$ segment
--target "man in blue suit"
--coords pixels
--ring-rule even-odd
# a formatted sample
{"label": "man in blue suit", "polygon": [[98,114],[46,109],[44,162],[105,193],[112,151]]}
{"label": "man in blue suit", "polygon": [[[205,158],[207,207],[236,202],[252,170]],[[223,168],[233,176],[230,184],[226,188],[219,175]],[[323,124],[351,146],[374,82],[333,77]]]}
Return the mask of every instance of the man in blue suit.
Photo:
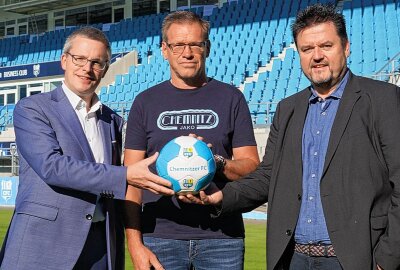
{"label": "man in blue suit", "polygon": [[110,45],[106,37],[100,30],[87,26],[76,31],[69,36],[64,46],[61,63],[65,73],[64,83],[53,91],[33,96],[23,99],[17,104],[14,115],[14,124],[20,160],[20,181],[15,210],[0,256],[0,266],[1,270],[14,269],[124,269],[124,236],[122,216],[123,206],[127,184],[150,190],[158,194],[173,194],[168,182],[151,173],[147,167],[156,160],[157,154],[129,167],[120,166],[123,119],[106,106],[101,104],[96,94],[95,90],[108,68],[111,55]]}

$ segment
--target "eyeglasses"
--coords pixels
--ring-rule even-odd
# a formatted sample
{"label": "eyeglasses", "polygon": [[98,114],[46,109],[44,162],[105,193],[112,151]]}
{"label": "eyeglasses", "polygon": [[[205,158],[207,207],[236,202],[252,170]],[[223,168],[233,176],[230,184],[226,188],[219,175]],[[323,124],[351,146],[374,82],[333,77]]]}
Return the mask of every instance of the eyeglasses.
{"label": "eyeglasses", "polygon": [[87,58],[82,56],[74,55],[68,52],[65,53],[69,55],[70,55],[72,59],[72,61],[76,66],[81,67],[85,66],[88,62],[90,62],[93,69],[96,70],[101,71],[105,69],[108,63],[108,61],[105,61],[91,60]]}
{"label": "eyeglasses", "polygon": [[208,41],[203,41],[201,42],[181,43],[170,43],[172,44],[166,43],[166,44],[174,54],[178,55],[182,54],[186,47],[187,45],[193,53],[202,53],[204,50],[206,46]]}

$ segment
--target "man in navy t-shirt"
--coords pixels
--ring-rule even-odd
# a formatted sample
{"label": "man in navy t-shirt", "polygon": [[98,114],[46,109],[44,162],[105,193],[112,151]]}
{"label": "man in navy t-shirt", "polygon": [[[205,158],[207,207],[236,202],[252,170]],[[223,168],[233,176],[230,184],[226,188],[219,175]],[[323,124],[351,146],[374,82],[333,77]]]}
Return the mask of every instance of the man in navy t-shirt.
{"label": "man in navy t-shirt", "polygon": [[[210,43],[208,38],[209,24],[194,13],[186,11],[170,13],[165,19],[162,28],[162,51],[164,58],[170,62],[171,79],[149,89],[136,97],[129,115],[125,146],[125,165],[133,164],[159,151],[167,142],[176,137],[193,133],[204,138],[206,142],[212,144],[212,150],[215,155],[218,171],[213,181],[221,188],[229,181],[234,181],[254,170],[259,162],[249,109],[242,93],[234,87],[206,77],[205,63],[210,51]],[[243,269],[244,251],[244,228],[241,214],[220,218],[210,219],[210,206],[187,204],[172,197],[161,196],[129,186],[127,191],[126,214],[126,230],[129,251],[136,269],[148,269],[152,266],[156,269],[189,269],[193,266],[196,270],[207,269]]]}

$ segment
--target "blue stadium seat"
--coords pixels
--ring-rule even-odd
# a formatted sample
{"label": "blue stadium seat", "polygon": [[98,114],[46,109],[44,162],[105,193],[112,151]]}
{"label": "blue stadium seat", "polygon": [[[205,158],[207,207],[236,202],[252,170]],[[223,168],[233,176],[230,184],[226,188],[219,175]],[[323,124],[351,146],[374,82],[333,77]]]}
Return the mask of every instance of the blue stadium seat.
{"label": "blue stadium seat", "polygon": [[109,95],[106,93],[101,92],[99,96],[100,101],[103,103],[107,103],[109,100]]}
{"label": "blue stadium seat", "polygon": [[129,101],[133,101],[134,97],[134,91],[130,91],[125,93],[124,101],[129,102]]}
{"label": "blue stadium seat", "polygon": [[122,78],[123,84],[126,85],[130,84],[130,74],[124,74]]}
{"label": "blue stadium seat", "polygon": [[108,101],[111,102],[116,102],[117,100],[117,93],[113,92],[115,93],[111,93],[110,92]]}
{"label": "blue stadium seat", "polygon": [[123,84],[122,83],[122,75],[119,74],[115,76],[115,80],[114,84],[117,85]]}

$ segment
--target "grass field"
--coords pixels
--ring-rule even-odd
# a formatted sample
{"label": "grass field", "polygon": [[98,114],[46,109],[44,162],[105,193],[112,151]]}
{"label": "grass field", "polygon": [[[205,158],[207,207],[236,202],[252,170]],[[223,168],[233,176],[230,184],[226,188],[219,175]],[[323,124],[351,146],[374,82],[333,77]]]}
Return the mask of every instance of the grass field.
{"label": "grass field", "polygon": [[[266,242],[266,228],[265,221],[246,221],[245,224],[246,229],[245,250],[245,270],[261,270],[266,269],[266,260],[265,256]],[[13,209],[0,208],[0,243],[3,243],[3,239],[7,230],[12,213]],[[132,264],[129,257],[128,252],[126,252],[126,269],[133,269]]]}

